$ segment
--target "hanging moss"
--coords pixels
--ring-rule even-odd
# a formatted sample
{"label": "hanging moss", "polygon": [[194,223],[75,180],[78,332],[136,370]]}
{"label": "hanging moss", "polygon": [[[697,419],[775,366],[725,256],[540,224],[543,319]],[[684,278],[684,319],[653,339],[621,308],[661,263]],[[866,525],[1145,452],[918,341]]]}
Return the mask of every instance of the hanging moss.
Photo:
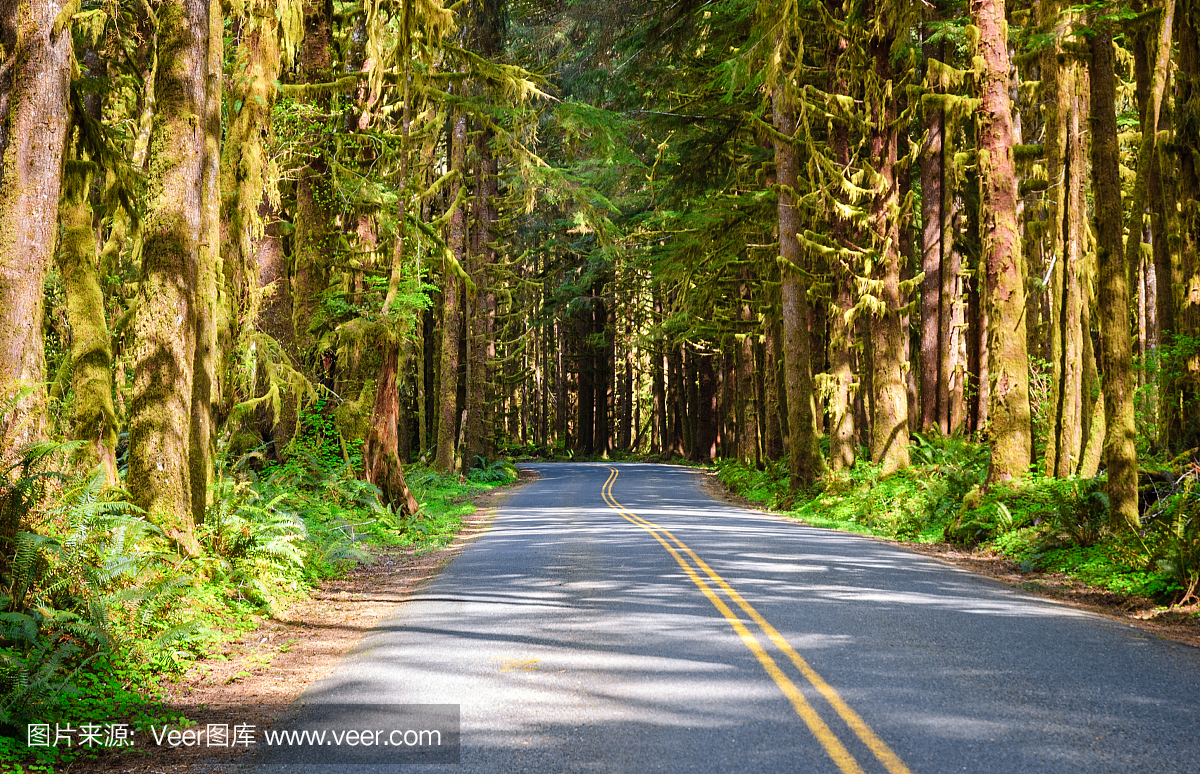
{"label": "hanging moss", "polygon": [[74,162],[65,165],[63,194],[59,214],[62,231],[58,256],[58,262],[65,286],[72,341],[70,358],[73,398],[72,436],[88,442],[89,466],[100,464],[104,466],[109,484],[117,483],[116,457],[117,421],[113,400],[112,354],[106,322],[103,292],[95,265],[97,246],[88,196],[95,168],[94,164]]}

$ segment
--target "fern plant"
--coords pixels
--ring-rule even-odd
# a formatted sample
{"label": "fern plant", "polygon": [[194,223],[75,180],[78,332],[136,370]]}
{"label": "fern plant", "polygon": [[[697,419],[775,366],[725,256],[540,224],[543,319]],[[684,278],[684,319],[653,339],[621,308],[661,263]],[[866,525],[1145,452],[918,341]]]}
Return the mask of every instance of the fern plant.
{"label": "fern plant", "polygon": [[306,559],[304,544],[307,534],[305,522],[286,505],[287,493],[265,496],[249,481],[238,481],[221,475],[213,484],[213,503],[199,532],[201,540],[211,553],[213,566],[230,583],[240,590],[248,590],[255,599],[274,608],[282,592],[297,590]]}
{"label": "fern plant", "polygon": [[120,491],[105,486],[105,471],[98,469],[83,477],[72,477],[52,469],[53,461],[66,458],[58,453],[71,451],[71,444],[44,444],[29,448],[3,494],[7,515],[19,527],[10,540],[0,581],[0,723],[11,723],[69,689],[72,676],[92,660],[113,650],[113,612],[120,611],[137,617],[143,608],[161,604],[163,595],[146,580],[179,575],[169,565],[174,559],[160,530],[143,519]]}
{"label": "fern plant", "polygon": [[1193,467],[1177,480],[1174,493],[1159,501],[1160,506],[1150,513],[1146,530],[1152,546],[1151,557],[1153,564],[1173,582],[1180,594],[1175,603],[1182,605],[1200,601],[1197,591],[1200,587],[1200,494],[1197,490],[1197,481],[1200,476],[1200,471]]}
{"label": "fern plant", "polygon": [[474,465],[467,475],[467,479],[480,483],[506,483],[517,479],[518,473],[515,466],[507,460],[501,459],[489,462],[487,458],[481,455],[476,455]]}
{"label": "fern plant", "polygon": [[1055,490],[1054,494],[1056,509],[1056,525],[1075,544],[1084,547],[1095,545],[1101,538],[1109,520],[1110,509],[1108,497],[1103,490],[1104,480],[1100,476],[1073,482],[1069,492]]}

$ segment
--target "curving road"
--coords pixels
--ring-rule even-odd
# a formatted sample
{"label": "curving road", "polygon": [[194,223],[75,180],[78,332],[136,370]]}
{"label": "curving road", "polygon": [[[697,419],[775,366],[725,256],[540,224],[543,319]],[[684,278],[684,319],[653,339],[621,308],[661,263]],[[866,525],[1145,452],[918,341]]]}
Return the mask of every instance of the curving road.
{"label": "curving road", "polygon": [[949,772],[1200,772],[1200,650],[1162,640],[1112,621],[1025,595],[1004,585],[891,545],[719,504],[701,493],[697,471],[662,464],[533,464],[541,479],[512,493],[485,534],[303,698],[308,703],[408,702],[461,704],[461,765],[432,771],[503,772],[887,772],[891,774]]}

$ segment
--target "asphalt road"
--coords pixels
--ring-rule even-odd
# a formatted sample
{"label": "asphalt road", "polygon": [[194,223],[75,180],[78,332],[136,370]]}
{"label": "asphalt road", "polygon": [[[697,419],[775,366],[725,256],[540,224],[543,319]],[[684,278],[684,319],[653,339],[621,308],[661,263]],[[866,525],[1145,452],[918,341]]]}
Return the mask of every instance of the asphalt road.
{"label": "asphalt road", "polygon": [[695,470],[658,464],[532,464],[542,478],[513,493],[499,510],[494,525],[392,619],[367,638],[333,675],[305,692],[305,703],[425,703],[461,705],[461,764],[430,771],[505,772],[950,772],[1200,772],[1200,652],[1102,618],[1048,602],[895,546],[719,504],[702,494]]}

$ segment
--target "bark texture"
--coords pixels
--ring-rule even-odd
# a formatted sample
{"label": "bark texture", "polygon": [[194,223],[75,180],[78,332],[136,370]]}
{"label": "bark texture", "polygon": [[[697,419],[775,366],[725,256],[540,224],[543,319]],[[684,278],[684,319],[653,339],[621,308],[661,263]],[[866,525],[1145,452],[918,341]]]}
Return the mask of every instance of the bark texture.
{"label": "bark texture", "polygon": [[1136,530],[1138,523],[1138,492],[1136,438],[1132,368],[1132,348],[1129,315],[1130,296],[1123,244],[1123,227],[1115,101],[1115,64],[1110,24],[1103,20],[1091,41],[1091,114],[1092,160],[1098,242],[1098,313],[1102,343],[1099,360],[1104,396],[1104,413],[1106,429],[1104,456],[1108,472],[1108,491],[1113,522]]}
{"label": "bark texture", "polygon": [[[317,138],[308,163],[300,172],[296,187],[296,207],[294,240],[293,299],[293,335],[298,349],[309,357],[314,369],[321,370],[322,358],[314,350],[315,342],[313,332],[317,319],[321,293],[329,284],[329,264],[337,239],[333,222],[333,191],[329,179],[331,172],[325,151]],[[305,37],[301,52],[301,68],[306,81],[311,83],[329,80],[332,65],[331,42],[333,9],[328,0],[309,0],[305,4]],[[328,94],[318,94],[309,101],[321,113],[329,110]]]}
{"label": "bark texture", "polygon": [[872,201],[870,216],[879,253],[876,261],[875,278],[879,284],[878,306],[871,319],[874,348],[872,353],[873,423],[871,443],[872,461],[880,465],[882,475],[889,475],[909,465],[908,394],[903,372],[906,334],[902,324],[901,311],[903,306],[900,283],[903,258],[900,249],[900,202],[897,169],[899,139],[897,95],[892,93],[893,81],[890,62],[892,39],[884,36],[872,42],[871,47],[875,63],[872,115],[874,126],[871,139],[871,162],[877,173],[876,191]]}
{"label": "bark texture", "polygon": [[105,313],[103,292],[96,266],[97,242],[93,224],[93,212],[88,197],[93,175],[81,166],[64,180],[60,217],[62,232],[58,261],[67,299],[68,317],[72,333],[71,343],[72,389],[75,400],[70,432],[75,439],[87,442],[88,464],[103,466],[108,484],[117,485],[116,443],[118,426],[113,397],[112,351]]}
{"label": "bark texture", "polygon": [[[456,451],[456,421],[460,320],[457,276],[448,259],[443,266],[443,318],[441,351],[437,449],[435,468],[446,473],[454,468]],[[461,184],[461,174],[465,168],[466,146],[466,117],[460,113],[453,118],[450,142],[451,148],[450,157],[451,169],[459,171],[460,175],[451,186],[448,199],[453,203],[457,200]],[[455,259],[462,262],[466,252],[466,218],[460,206],[450,218],[447,243]]]}
{"label": "bark texture", "polygon": [[988,317],[989,378],[991,382],[989,411],[991,451],[988,479],[989,483],[1023,477],[1028,471],[1032,445],[1030,419],[1024,279],[1025,269],[1018,222],[1013,130],[1009,86],[1009,61],[1004,0],[972,0],[972,19],[979,30],[978,55],[983,61],[977,129],[981,194],[980,227],[987,286],[984,300]]}
{"label": "bark texture", "polygon": [[194,516],[198,524],[202,522],[208,502],[208,489],[214,475],[218,421],[217,411],[220,400],[218,334],[223,319],[228,313],[228,300],[221,281],[220,160],[223,49],[223,20],[220,0],[210,0],[209,4],[203,133],[204,148],[201,211],[201,237],[198,254],[196,313],[196,341],[193,376],[190,438],[190,480]]}
{"label": "bark texture", "polygon": [[64,4],[60,0],[8,0],[0,10],[0,461],[22,446],[44,436],[45,358],[42,335],[44,281],[54,256],[65,144],[69,121],[67,109],[71,68],[71,37],[68,30],[56,33],[53,25]]}
{"label": "bark texture", "polygon": [[363,457],[366,468],[366,479],[381,490],[383,503],[393,506],[396,510],[415,515],[419,507],[415,498],[407,486],[398,453],[400,406],[397,378],[399,367],[399,345],[393,341],[385,341],[385,351],[375,387],[375,397],[368,434],[363,447]]}
{"label": "bark texture", "polygon": [[[783,349],[790,444],[789,472],[793,486],[810,484],[824,473],[825,466],[818,443],[817,418],[811,366],[811,347],[808,324],[809,311],[804,280],[795,268],[802,265],[798,235],[801,223],[793,201],[798,172],[795,150],[789,142],[777,139],[775,143],[776,175],[780,188],[778,199],[778,227],[780,254],[783,263],[781,282]],[[775,130],[790,138],[796,132],[796,119],[784,86],[776,87],[773,104]]]}
{"label": "bark texture", "polygon": [[[1065,59],[1060,42],[1048,48],[1042,58],[1043,90],[1043,112],[1046,123],[1044,143],[1049,187],[1046,194],[1049,203],[1047,241],[1049,252],[1049,293],[1051,386],[1044,469],[1050,475],[1065,477],[1077,474],[1082,459],[1085,425],[1090,419],[1084,415],[1083,346],[1087,333],[1084,306],[1089,300],[1083,286],[1086,278],[1086,185],[1087,167],[1082,125],[1087,115],[1086,74],[1077,62]],[[1042,24],[1055,31],[1059,42],[1067,27],[1060,12],[1061,0],[1046,0],[1041,7]]]}
{"label": "bark texture", "polygon": [[198,514],[193,511],[190,460],[190,437],[193,383],[196,352],[196,300],[198,291],[205,154],[206,89],[209,25],[209,0],[163,0],[157,5],[159,62],[155,86],[157,105],[150,148],[147,208],[143,226],[142,280],[134,323],[135,365],[130,424],[130,449],[128,485],[134,500],[187,553],[200,551],[193,532]]}

